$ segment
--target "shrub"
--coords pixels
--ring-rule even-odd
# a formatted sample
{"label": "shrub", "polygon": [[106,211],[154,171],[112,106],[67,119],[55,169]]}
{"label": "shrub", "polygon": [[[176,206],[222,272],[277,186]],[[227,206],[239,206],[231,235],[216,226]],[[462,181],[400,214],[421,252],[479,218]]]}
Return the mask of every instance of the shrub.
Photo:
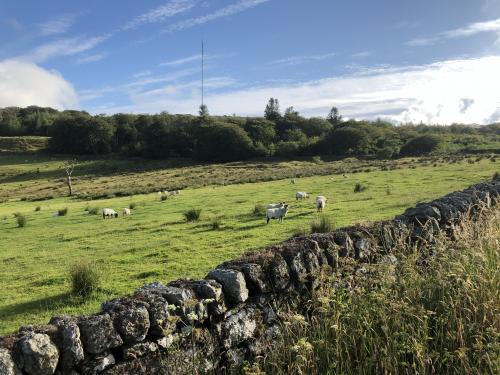
{"label": "shrub", "polygon": [[91,208],[87,208],[89,209],[87,210],[89,214],[94,215],[100,214],[99,213],[99,208],[97,207],[89,207]]}
{"label": "shrub", "polygon": [[367,189],[367,187],[358,182],[358,183],[355,184],[354,192],[356,193],[361,192]]}
{"label": "shrub", "polygon": [[191,209],[187,211],[184,214],[185,217],[188,222],[197,221],[200,219],[201,213],[201,209]]}
{"label": "shrub", "polygon": [[391,187],[387,187],[386,190],[386,195],[391,195],[392,193],[391,189],[389,188]]}
{"label": "shrub", "polygon": [[298,237],[305,236],[311,233],[310,232],[307,228],[298,228],[293,232],[292,237]]}
{"label": "shrub", "polygon": [[405,156],[416,156],[426,154],[438,150],[441,144],[441,140],[437,136],[431,135],[422,135],[409,140],[400,150],[400,155]]}
{"label": "shrub", "polygon": [[312,158],[312,162],[317,164],[321,164],[322,162],[321,157],[319,156],[313,156]]}
{"label": "shrub", "polygon": [[493,181],[499,180],[500,178],[500,174],[499,172],[495,172],[492,178]]}
{"label": "shrub", "polygon": [[58,216],[66,216],[68,212],[68,208],[66,207],[62,209],[59,209],[58,212]]}
{"label": "shrub", "polygon": [[160,196],[160,200],[162,201],[166,201],[168,198],[168,196],[163,194]]}
{"label": "shrub", "polygon": [[265,206],[261,204],[256,204],[254,207],[253,211],[253,215],[256,216],[261,216],[265,215],[266,211]]}
{"label": "shrub", "polygon": [[77,296],[86,298],[92,295],[98,288],[100,284],[100,280],[101,276],[96,263],[88,261],[80,261],[72,266],[70,270],[70,277],[71,283],[72,293]]}
{"label": "shrub", "polygon": [[35,209],[35,212],[39,212],[41,209],[40,205],[39,207],[38,205]]}
{"label": "shrub", "polygon": [[138,205],[134,202],[133,202],[129,204],[129,209],[136,209],[134,208]]}
{"label": "shrub", "polygon": [[322,215],[318,221],[313,221],[311,224],[311,233],[325,233],[330,232],[334,230],[334,225],[332,221],[327,217],[323,215]]}
{"label": "shrub", "polygon": [[25,216],[24,215],[19,213],[15,213],[14,215],[16,218],[17,223],[18,227],[25,227],[27,223],[27,220]]}
{"label": "shrub", "polygon": [[212,218],[211,222],[211,226],[213,230],[219,230],[221,227],[223,223],[222,220],[222,218],[218,217],[214,217],[216,218]]}

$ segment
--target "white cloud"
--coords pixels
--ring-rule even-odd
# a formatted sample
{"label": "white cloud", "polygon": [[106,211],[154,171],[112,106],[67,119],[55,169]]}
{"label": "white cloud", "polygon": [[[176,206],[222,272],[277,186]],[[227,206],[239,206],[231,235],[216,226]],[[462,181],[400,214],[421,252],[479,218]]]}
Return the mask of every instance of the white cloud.
{"label": "white cloud", "polygon": [[[201,54],[197,54],[191,56],[174,60],[164,62],[159,64],[159,66],[163,66],[172,67],[183,65],[193,62],[198,61],[196,62],[201,62]],[[234,54],[232,53],[229,53],[225,54],[205,54],[204,56],[204,60],[206,61],[234,56]]]}
{"label": "white cloud", "polygon": [[164,30],[163,32],[169,33],[183,30],[215,20],[220,18],[225,17],[242,12],[246,10],[267,2],[271,0],[240,0],[239,2],[231,4],[220,9],[212,13],[207,14],[199,17],[195,17],[191,18],[175,23]]}
{"label": "white cloud", "polygon": [[320,61],[334,57],[337,54],[333,53],[328,53],[324,54],[315,55],[301,56],[294,56],[286,58],[276,60],[266,63],[266,65],[297,65],[310,62]]}
{"label": "white cloud", "polygon": [[459,28],[442,32],[430,37],[422,38],[416,38],[406,42],[406,45],[411,46],[424,46],[434,44],[447,39],[452,39],[470,36],[475,35],[481,33],[496,33],[498,37],[497,43],[499,43],[500,37],[500,18],[493,20],[489,21],[472,23],[461,28]]}
{"label": "white cloud", "polygon": [[45,36],[66,33],[73,24],[76,15],[69,14],[59,15],[58,17],[43,23],[39,25],[40,33]]}
{"label": "white cloud", "polygon": [[13,60],[4,60],[0,62],[0,107],[13,106],[18,106],[23,107],[31,105],[48,106],[59,109],[78,108],[78,99],[74,89],[71,84],[64,79],[58,72],[44,69],[30,62]]}
{"label": "white cloud", "polygon": [[371,56],[371,52],[366,51],[362,51],[362,52],[355,53],[351,55],[351,57],[356,58],[363,58]]}
{"label": "white cloud", "polygon": [[42,62],[55,57],[75,55],[92,49],[99,44],[109,38],[109,35],[104,35],[102,36],[97,36],[88,38],[84,37],[63,38],[38,46],[29,53],[20,58],[35,62]]}
{"label": "white cloud", "polygon": [[[450,60],[431,64],[418,66],[379,68],[349,75],[299,83],[273,83],[263,86],[240,89],[233,86],[207,94],[205,99],[211,114],[262,115],[264,106],[269,97],[277,97],[284,108],[292,105],[305,116],[325,116],[333,105],[337,106],[345,117],[372,119],[380,117],[399,122],[419,122],[445,124],[456,122],[484,124],[497,117],[500,106],[500,94],[496,91],[500,84],[500,76],[497,72],[500,61],[500,55],[474,59]],[[140,112],[158,112],[165,110],[174,113],[196,113],[200,102],[199,86],[189,83],[184,89],[181,84],[163,91],[159,90],[154,96],[137,91],[130,98],[132,105],[107,109],[107,112],[123,111]]]}
{"label": "white cloud", "polygon": [[95,54],[83,56],[79,57],[76,61],[77,64],[82,64],[87,63],[100,61],[106,57],[107,55],[107,53],[97,53],[99,54]]}
{"label": "white cloud", "polygon": [[189,10],[195,6],[196,0],[171,0],[162,5],[136,17],[124,26],[123,27],[124,30],[133,29],[145,24],[157,23],[165,20],[166,19],[185,12]]}

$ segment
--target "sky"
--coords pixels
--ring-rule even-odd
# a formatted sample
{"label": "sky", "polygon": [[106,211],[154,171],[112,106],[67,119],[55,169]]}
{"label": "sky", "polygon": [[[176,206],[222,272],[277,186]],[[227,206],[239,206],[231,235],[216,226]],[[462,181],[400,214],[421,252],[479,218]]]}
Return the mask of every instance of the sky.
{"label": "sky", "polygon": [[370,119],[379,118],[397,123],[420,122],[435,124],[466,123],[486,124],[500,121],[500,0],[352,0],[348,1],[318,0],[71,0],[17,1],[0,0],[0,107],[37,105],[65,109],[81,109],[93,114],[134,113],[197,113],[201,100],[201,40],[205,48],[205,103],[212,115],[261,116],[269,97],[279,98],[282,111],[292,105],[303,117],[326,116],[332,106],[336,106],[345,118]]}

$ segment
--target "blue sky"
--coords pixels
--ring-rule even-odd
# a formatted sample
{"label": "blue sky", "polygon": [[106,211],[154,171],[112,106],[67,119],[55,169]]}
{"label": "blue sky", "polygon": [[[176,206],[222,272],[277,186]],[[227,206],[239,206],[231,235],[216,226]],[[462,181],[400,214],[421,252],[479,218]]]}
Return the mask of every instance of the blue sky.
{"label": "blue sky", "polygon": [[420,121],[433,123],[472,122],[482,124],[500,120],[500,1],[496,0],[359,0],[343,1],[321,0],[196,0],[44,1],[4,1],[0,5],[0,107],[38,105],[87,110],[92,113],[132,112],[137,113],[196,113],[200,102],[200,42],[205,41],[206,65],[206,103],[213,114],[261,115],[269,97],[279,97],[282,109],[293,105],[304,116],[325,116],[331,106],[336,105],[345,117],[372,119],[379,117],[397,122]]}

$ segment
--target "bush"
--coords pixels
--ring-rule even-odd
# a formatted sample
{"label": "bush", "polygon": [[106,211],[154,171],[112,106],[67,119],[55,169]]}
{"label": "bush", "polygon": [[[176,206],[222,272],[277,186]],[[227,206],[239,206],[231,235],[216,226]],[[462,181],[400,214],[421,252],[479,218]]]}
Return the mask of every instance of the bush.
{"label": "bush", "polygon": [[66,207],[67,208],[59,209],[58,212],[58,216],[66,216],[68,212],[68,208]]}
{"label": "bush", "polygon": [[313,156],[312,158],[312,162],[317,164],[321,164],[322,162],[321,157],[319,156]]}
{"label": "bush", "polygon": [[499,180],[500,178],[500,174],[499,172],[495,172],[492,178],[493,181]]}
{"label": "bush", "polygon": [[311,233],[323,233],[332,232],[334,229],[334,225],[332,221],[327,217],[323,215],[322,215],[318,221],[313,221],[311,224]]}
{"label": "bush", "polygon": [[254,207],[252,214],[255,216],[262,216],[266,214],[266,209],[264,205],[260,204],[256,204]]}
{"label": "bush", "polygon": [[211,226],[213,230],[218,230],[222,227],[223,221],[222,223],[222,218],[218,217],[211,219]]}
{"label": "bush", "polygon": [[184,214],[185,217],[188,222],[198,221],[200,219],[201,213],[201,209],[191,209],[187,211]]}
{"label": "bush", "polygon": [[367,189],[367,187],[358,182],[359,183],[356,183],[354,190],[355,193],[361,192]]}
{"label": "bush", "polygon": [[99,213],[99,208],[97,207],[89,207],[87,211],[88,211],[89,214],[94,215],[100,214]]}
{"label": "bush", "polygon": [[72,293],[77,296],[86,298],[92,295],[98,288],[100,284],[100,280],[101,276],[96,263],[88,261],[80,261],[72,266],[70,270],[70,277],[71,283]]}
{"label": "bush", "polygon": [[310,232],[307,228],[298,228],[293,232],[292,237],[298,237],[305,236],[311,233]]}
{"label": "bush", "polygon": [[133,202],[129,204],[129,209],[136,209],[134,208],[138,205],[137,204]]}
{"label": "bush", "polygon": [[400,150],[400,155],[405,156],[417,156],[430,153],[434,151],[438,150],[441,144],[441,140],[437,136],[431,135],[422,135],[409,140]]}
{"label": "bush", "polygon": [[35,209],[35,212],[39,212],[41,209],[40,205],[39,207],[38,205]]}
{"label": "bush", "polygon": [[27,223],[27,220],[25,216],[24,215],[19,213],[15,213],[14,215],[16,218],[17,223],[18,227],[25,227]]}
{"label": "bush", "polygon": [[160,197],[161,202],[162,201],[166,201],[168,198],[168,196],[164,194],[163,193]]}

